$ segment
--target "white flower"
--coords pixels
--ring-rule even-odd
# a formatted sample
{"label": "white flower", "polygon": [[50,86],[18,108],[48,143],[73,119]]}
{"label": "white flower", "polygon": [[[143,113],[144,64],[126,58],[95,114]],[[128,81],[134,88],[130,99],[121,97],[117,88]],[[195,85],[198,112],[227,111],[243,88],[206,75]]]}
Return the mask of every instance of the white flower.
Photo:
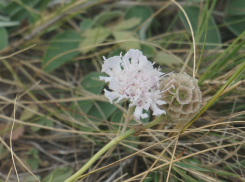
{"label": "white flower", "polygon": [[161,73],[159,69],[154,69],[154,64],[147,60],[146,56],[143,55],[141,51],[137,50],[130,49],[124,56],[115,56],[107,59],[103,56],[104,62],[102,66],[102,72],[105,72],[110,77],[100,77],[100,79],[106,81],[104,82],[109,82],[109,88],[113,91],[111,92],[105,89],[105,96],[109,99],[111,103],[116,99],[117,99],[116,103],[125,98],[130,100],[130,104],[129,107],[136,106],[134,113],[134,118],[138,120],[141,118],[145,118],[149,116],[145,113],[143,115],[143,109],[147,111],[150,107],[153,112],[153,115],[159,115],[167,113],[157,106],[165,104],[167,103],[161,100],[160,99],[161,95],[161,91],[159,89],[159,83],[160,77],[165,73]]}

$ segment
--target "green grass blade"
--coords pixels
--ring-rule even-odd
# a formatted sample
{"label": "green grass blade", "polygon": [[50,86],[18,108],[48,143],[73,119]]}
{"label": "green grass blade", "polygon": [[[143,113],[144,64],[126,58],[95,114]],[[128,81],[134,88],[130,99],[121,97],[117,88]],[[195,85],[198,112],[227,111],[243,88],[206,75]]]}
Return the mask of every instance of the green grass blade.
{"label": "green grass blade", "polygon": [[220,65],[221,63],[218,62],[223,58],[221,57],[224,57],[231,49],[232,51],[228,56],[224,58],[225,59],[221,61],[222,63],[223,64],[231,58],[242,46],[245,42],[245,39],[239,44],[234,48],[234,45],[245,35],[245,31],[244,31],[227,49],[221,54],[220,55],[207,69],[201,77],[200,76],[199,83],[197,84],[201,85],[204,80],[208,78],[209,75],[211,70],[212,70],[212,68],[218,64]]}
{"label": "green grass blade", "polygon": [[[227,81],[218,91],[208,102],[201,110],[198,115],[193,118],[183,129],[182,131],[186,130],[201,114],[209,108],[222,93],[231,83],[232,81],[238,77],[240,73],[244,70],[245,66],[245,62],[244,61],[241,65],[235,72]],[[244,32],[245,34],[245,31]]]}

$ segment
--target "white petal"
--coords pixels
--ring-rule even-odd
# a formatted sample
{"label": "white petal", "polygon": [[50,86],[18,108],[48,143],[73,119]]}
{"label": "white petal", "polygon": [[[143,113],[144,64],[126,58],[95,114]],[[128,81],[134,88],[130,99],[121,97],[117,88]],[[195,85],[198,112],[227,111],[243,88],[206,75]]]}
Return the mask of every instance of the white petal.
{"label": "white petal", "polygon": [[112,73],[112,70],[118,72],[116,71],[120,71],[121,69],[120,64],[122,60],[121,60],[120,56],[113,56],[115,57],[110,57],[112,58],[107,59],[104,57],[103,56],[104,62],[104,64],[102,66],[102,72],[104,72],[108,74],[109,75],[113,74]]}
{"label": "white petal", "polygon": [[141,117],[143,119],[148,117],[148,114],[144,113],[143,115],[142,111],[143,113],[143,108],[139,106],[136,106],[135,110],[133,115],[136,120],[140,120]]}
{"label": "white petal", "polygon": [[111,79],[111,77],[109,77],[99,76],[100,80],[104,80],[105,82],[109,82]]}
{"label": "white petal", "polygon": [[162,100],[158,100],[157,99],[156,104],[161,105],[166,104],[166,102]]}
{"label": "white petal", "polygon": [[144,109],[138,106],[135,108],[134,114],[133,115],[136,120],[140,120],[140,117],[142,113],[143,110]]}
{"label": "white petal", "polygon": [[138,63],[139,57],[142,56],[142,52],[136,49],[131,49],[125,54],[124,58],[125,56],[126,60],[130,60],[128,59],[131,58],[131,64],[135,64]]}
{"label": "white petal", "polygon": [[143,56],[143,55],[139,57],[139,67],[142,67],[146,65],[148,60],[147,60],[146,56]]}
{"label": "white petal", "polygon": [[107,60],[109,65],[110,63],[110,66],[109,67],[115,71],[116,71],[116,72],[121,70],[121,65],[120,65],[122,61],[120,56],[116,56],[112,57],[108,59]]}
{"label": "white petal", "polygon": [[141,118],[144,119],[148,117],[148,114],[147,113],[143,113],[142,115],[141,113]]}
{"label": "white petal", "polygon": [[125,95],[120,95],[117,101],[115,102],[117,103],[121,101],[122,99],[127,98]]}
{"label": "white petal", "polygon": [[152,112],[153,110],[153,115],[157,115],[166,114],[166,112],[165,111],[158,108],[156,104],[152,104],[151,107]]}
{"label": "white petal", "polygon": [[111,92],[105,89],[104,88],[105,95],[108,100],[109,98],[109,100],[112,105],[113,100],[114,100],[119,97],[120,97],[120,94],[116,92]]}
{"label": "white petal", "polygon": [[110,80],[109,87],[111,90],[116,90],[116,91],[120,89],[120,85],[116,79],[114,78],[113,78]]}
{"label": "white petal", "polygon": [[145,102],[142,106],[145,110],[148,110],[150,106],[150,103],[152,102],[147,102],[149,101]]}
{"label": "white petal", "polygon": [[110,64],[108,64],[108,62],[105,57],[103,57],[104,61],[104,63],[103,63],[101,72],[105,72],[106,74],[111,75],[112,73],[111,69],[110,68]]}

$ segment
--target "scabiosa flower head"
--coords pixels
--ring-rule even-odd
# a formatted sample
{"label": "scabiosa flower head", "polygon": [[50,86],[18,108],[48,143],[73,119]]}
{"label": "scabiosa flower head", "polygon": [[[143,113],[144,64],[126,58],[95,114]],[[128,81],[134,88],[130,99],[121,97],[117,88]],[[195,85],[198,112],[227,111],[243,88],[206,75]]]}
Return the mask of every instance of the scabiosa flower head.
{"label": "scabiosa flower head", "polygon": [[158,115],[165,114],[165,111],[159,108],[158,105],[162,105],[167,102],[161,100],[161,92],[159,89],[159,83],[160,77],[165,73],[161,73],[159,69],[154,69],[153,66],[154,64],[147,60],[146,56],[143,55],[141,51],[137,50],[130,49],[124,56],[116,56],[106,59],[104,56],[104,63],[102,66],[102,72],[105,72],[110,77],[100,77],[100,80],[104,80],[105,82],[109,82],[109,87],[112,91],[105,90],[104,88],[105,96],[110,100],[111,104],[116,98],[118,102],[123,99],[129,99],[130,103],[129,107],[136,106],[134,113],[134,118],[138,120],[141,118],[145,118],[149,116],[145,113],[143,113],[143,109],[147,111],[150,107],[153,112],[153,115]]}
{"label": "scabiosa flower head", "polygon": [[165,88],[166,92],[162,93],[162,100],[166,101],[166,105],[162,106],[166,111],[168,116],[172,119],[173,122],[180,124],[184,124],[188,122],[195,117],[198,113],[201,107],[202,103],[202,94],[200,89],[197,84],[198,80],[197,79],[190,76],[185,73],[171,73],[168,77],[164,77],[160,82],[160,88]]}

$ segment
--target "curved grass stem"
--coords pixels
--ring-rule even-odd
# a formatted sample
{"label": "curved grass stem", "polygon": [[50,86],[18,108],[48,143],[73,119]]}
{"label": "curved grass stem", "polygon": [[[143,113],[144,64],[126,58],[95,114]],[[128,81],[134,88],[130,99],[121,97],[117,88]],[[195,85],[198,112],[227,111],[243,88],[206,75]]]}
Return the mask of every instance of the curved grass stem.
{"label": "curved grass stem", "polygon": [[[72,176],[65,180],[65,182],[72,182],[79,178],[96,160],[108,150],[112,147],[119,143],[119,142],[137,132],[133,129],[131,129],[118,136],[113,139],[99,151],[79,170],[74,174]],[[157,124],[162,121],[165,116],[166,115],[162,115],[160,116],[151,122],[147,124],[144,125],[144,129],[145,129],[149,128]]]}

